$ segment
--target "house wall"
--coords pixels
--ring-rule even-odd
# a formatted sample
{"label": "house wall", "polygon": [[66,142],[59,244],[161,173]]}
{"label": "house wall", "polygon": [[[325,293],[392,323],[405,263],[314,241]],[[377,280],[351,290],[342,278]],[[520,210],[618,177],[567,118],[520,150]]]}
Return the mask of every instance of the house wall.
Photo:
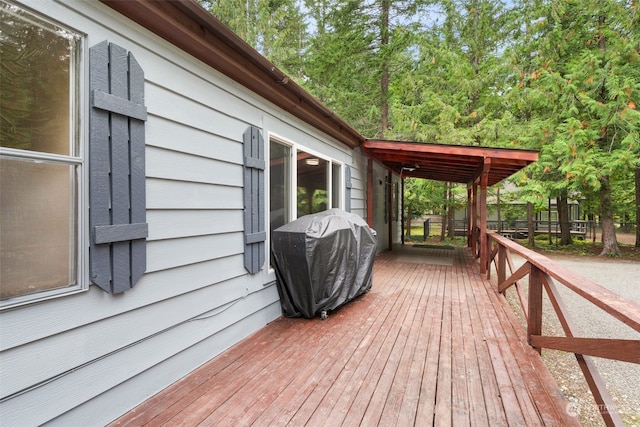
{"label": "house wall", "polygon": [[352,183],[353,187],[351,191],[351,212],[367,219],[367,203],[366,199],[367,175],[366,175],[368,159],[359,148],[353,152],[352,167]]}
{"label": "house wall", "polygon": [[[87,291],[0,311],[0,423],[4,426],[29,426],[50,422],[54,425],[104,425],[281,315],[273,271],[266,268],[256,275],[248,275],[243,262],[243,133],[251,124],[260,128],[266,140],[271,132],[352,167],[352,212],[365,216],[366,159],[264,100],[102,4],[96,2],[28,0],[23,4],[86,35],[84,39],[83,69],[88,70],[87,59],[88,48],[106,39],[132,52],[145,72],[145,103],[149,112],[146,124],[146,201],[149,230],[146,273],[134,288],[120,295],[109,295],[92,284]],[[86,144],[87,95],[82,120],[83,144]],[[81,79],[81,90],[88,90],[86,71]],[[88,206],[84,206],[83,222],[87,220]]]}

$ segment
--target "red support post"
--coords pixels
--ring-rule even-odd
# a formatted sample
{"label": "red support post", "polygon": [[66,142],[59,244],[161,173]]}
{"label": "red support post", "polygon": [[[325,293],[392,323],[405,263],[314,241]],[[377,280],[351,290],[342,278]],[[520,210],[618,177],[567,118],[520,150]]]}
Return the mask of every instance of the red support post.
{"label": "red support post", "polygon": [[[539,268],[532,264],[529,277],[528,304],[527,335],[529,344],[531,344],[531,335],[542,335],[542,313],[543,291],[543,273]],[[533,347],[537,352],[541,354],[541,347]]]}
{"label": "red support post", "polygon": [[488,269],[489,251],[490,253],[489,246],[487,239],[487,194],[489,171],[491,164],[491,158],[485,158],[480,180],[481,191],[480,204],[480,274],[486,274]]}
{"label": "red support post", "polygon": [[467,247],[472,248],[472,240],[473,236],[472,223],[471,216],[472,218],[472,184],[468,182],[467,187],[467,243]]}
{"label": "red support post", "polygon": [[471,225],[472,229],[471,240],[471,244],[472,252],[475,258],[477,255],[477,241],[478,237],[477,230],[477,214],[478,216],[477,207],[478,187],[478,183],[474,181],[472,189],[472,204]]}
{"label": "red support post", "polygon": [[498,243],[497,266],[497,277],[498,285],[502,284],[506,279],[506,267],[507,249],[503,246]]}
{"label": "red support post", "polygon": [[393,251],[393,187],[393,178],[391,169],[388,169],[387,178],[385,185],[387,186],[385,193],[387,196],[387,200],[384,201],[387,205],[387,219],[388,229],[389,247],[389,251]]}
{"label": "red support post", "polygon": [[368,157],[367,178],[367,218],[368,226],[373,229],[374,227],[374,207],[373,184],[373,159]]}

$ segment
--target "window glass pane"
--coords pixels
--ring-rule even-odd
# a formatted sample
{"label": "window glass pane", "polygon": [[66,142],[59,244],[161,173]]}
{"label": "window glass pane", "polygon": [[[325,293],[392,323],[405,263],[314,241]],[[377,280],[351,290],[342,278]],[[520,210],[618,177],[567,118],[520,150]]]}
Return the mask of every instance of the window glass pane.
{"label": "window glass pane", "polygon": [[315,156],[309,154],[302,151],[298,151],[297,158],[297,212],[298,218],[307,214],[320,212],[327,209],[328,202],[327,198],[328,180],[328,162]]}
{"label": "window glass pane", "polygon": [[341,165],[337,164],[332,164],[332,206],[330,207],[337,208],[341,208],[341,191],[342,187],[341,182]]}
{"label": "window glass pane", "polygon": [[17,149],[67,155],[77,155],[73,135],[74,118],[71,111],[76,109],[75,71],[79,52],[80,40],[78,35],[43,20],[16,6],[0,0],[0,50],[2,57],[2,67],[0,67],[0,112],[2,110],[0,128],[0,146]]}
{"label": "window glass pane", "polygon": [[2,208],[0,215],[0,299],[76,285],[77,214],[76,203],[77,191],[76,166],[0,157],[0,180],[2,187],[0,194],[0,204]]}
{"label": "window glass pane", "polygon": [[290,147],[278,143],[270,140],[270,232],[290,221],[290,207],[291,193],[290,189],[291,151]]}

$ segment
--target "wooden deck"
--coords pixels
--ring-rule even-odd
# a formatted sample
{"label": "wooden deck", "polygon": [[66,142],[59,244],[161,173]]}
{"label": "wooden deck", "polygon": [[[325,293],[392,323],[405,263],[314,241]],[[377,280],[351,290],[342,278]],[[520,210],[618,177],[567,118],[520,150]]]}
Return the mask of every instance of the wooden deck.
{"label": "wooden deck", "polygon": [[482,425],[487,426],[578,425],[577,419],[567,415],[567,404],[537,353],[526,344],[524,330],[491,284],[480,277],[477,264],[467,249],[440,249],[407,246],[379,256],[376,261],[373,286],[370,292],[330,314],[326,321],[280,318],[126,414],[112,425],[188,426],[201,425],[230,426],[339,426]]}

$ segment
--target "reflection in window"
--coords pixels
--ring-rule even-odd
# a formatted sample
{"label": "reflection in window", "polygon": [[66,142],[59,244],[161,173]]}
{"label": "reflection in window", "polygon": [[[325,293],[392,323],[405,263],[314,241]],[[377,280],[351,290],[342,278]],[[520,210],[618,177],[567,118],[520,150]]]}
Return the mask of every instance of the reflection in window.
{"label": "reflection in window", "polygon": [[78,60],[81,44],[81,36],[5,0],[0,0],[0,117],[0,200],[2,208],[0,215],[0,272],[1,282],[0,300],[78,286],[78,205],[79,183],[76,177],[81,176],[82,160],[79,156],[77,123],[78,87]]}
{"label": "reflection in window", "polygon": [[77,149],[71,136],[73,121],[71,113],[76,76],[74,70],[79,52],[79,36],[39,18],[14,5],[0,1],[0,46],[2,66],[0,70],[0,112],[2,110],[0,128],[0,146],[24,150],[65,155],[77,155]]}
{"label": "reflection in window", "polygon": [[302,151],[297,151],[297,216],[300,217],[304,215],[320,212],[326,210],[328,206],[327,192],[328,188],[328,166],[329,162]]}

